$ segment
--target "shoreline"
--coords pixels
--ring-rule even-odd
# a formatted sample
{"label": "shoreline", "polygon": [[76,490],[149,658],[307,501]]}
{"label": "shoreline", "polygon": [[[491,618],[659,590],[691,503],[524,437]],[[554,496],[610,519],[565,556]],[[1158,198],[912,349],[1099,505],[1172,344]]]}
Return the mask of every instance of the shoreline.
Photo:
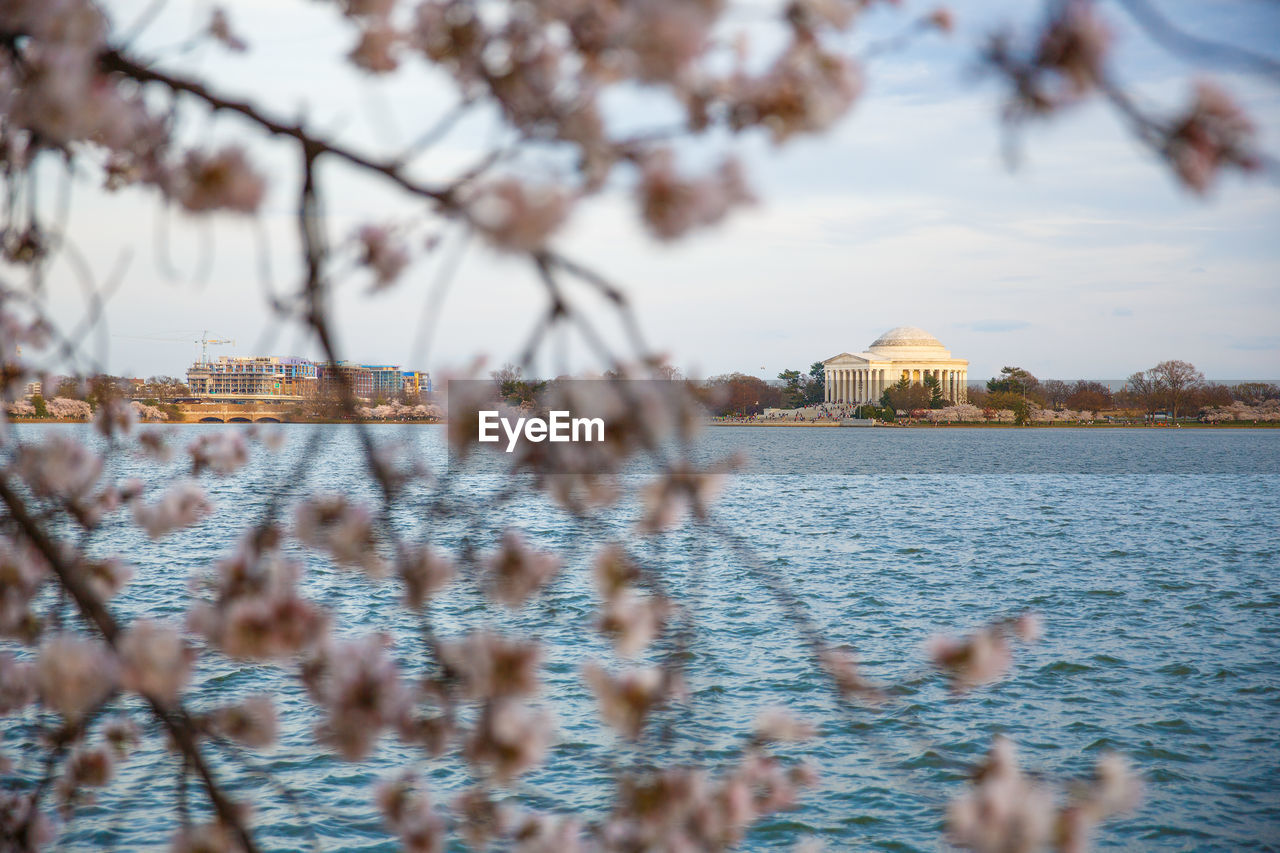
{"label": "shoreline", "polygon": [[[402,425],[447,425],[447,420],[408,420],[398,421],[368,420],[308,419],[281,421],[277,420],[265,421],[216,421],[212,422],[191,420],[169,421],[139,421],[136,425],[140,427],[155,426],[216,426],[239,425],[274,426],[294,424]],[[7,421],[11,424],[93,424],[91,420],[65,418],[37,418],[8,416]]]}
{"label": "shoreline", "polygon": [[997,422],[968,422],[934,423],[923,422],[903,423],[899,422],[843,427],[839,422],[761,422],[739,421],[728,422],[708,421],[705,425],[713,427],[758,427],[762,428],[789,427],[843,428],[852,429],[881,428],[916,429],[1168,429],[1280,429],[1280,422],[1254,421],[1207,423],[1181,423],[1176,426],[1167,425],[1108,423],[1045,423],[1022,425]]}
{"label": "shoreline", "polygon": [[[998,422],[908,423],[896,422],[846,427],[835,421],[796,422],[792,421],[767,422],[755,421],[715,421],[707,420],[702,423],[709,427],[856,429],[877,428],[916,429],[1280,429],[1280,421],[1226,421],[1215,423],[1187,422],[1176,426],[1145,424],[1101,423],[1045,423],[1022,425]],[[327,424],[406,426],[443,426],[448,424],[448,420],[410,420],[398,421],[364,420],[308,419],[303,420],[246,422],[160,421],[139,422],[138,426],[201,426],[254,425]],[[92,424],[84,419],[11,417],[6,420],[11,424]]]}

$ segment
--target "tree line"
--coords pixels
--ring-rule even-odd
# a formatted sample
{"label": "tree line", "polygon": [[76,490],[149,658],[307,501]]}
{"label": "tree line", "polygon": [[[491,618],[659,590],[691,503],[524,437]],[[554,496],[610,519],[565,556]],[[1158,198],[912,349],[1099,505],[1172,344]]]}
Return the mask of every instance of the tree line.
{"label": "tree line", "polygon": [[1235,402],[1253,405],[1280,398],[1280,385],[1262,382],[1249,382],[1227,385],[1206,381],[1203,372],[1190,363],[1180,360],[1166,360],[1148,369],[1131,373],[1120,389],[1114,391],[1104,383],[1092,380],[1067,381],[1051,379],[1042,381],[1023,368],[1009,365],[986,383],[986,389],[969,389],[969,402],[982,408],[1013,410],[1018,417],[1027,416],[1032,406],[1055,410],[1091,411],[1124,410],[1141,412],[1145,418],[1152,418],[1159,413],[1167,413],[1171,420],[1210,408],[1228,406]]}
{"label": "tree line", "polygon": [[[1014,411],[1016,423],[1029,423],[1032,408],[1096,412],[1118,410],[1141,412],[1147,419],[1163,412],[1173,419],[1210,408],[1229,406],[1234,402],[1252,406],[1280,398],[1280,385],[1263,382],[1246,382],[1228,385],[1207,381],[1201,371],[1185,360],[1168,360],[1130,375],[1118,391],[1097,380],[1039,379],[1023,367],[1006,366],[982,388],[967,388],[967,402],[981,409]],[[823,362],[814,362],[806,373],[789,368],[777,374],[780,385],[739,371],[710,377],[702,384],[713,393],[707,398],[714,416],[756,416],[768,408],[788,409],[821,404],[825,401],[825,382]],[[885,390],[876,404],[859,407],[859,414],[892,421],[896,414],[943,408],[954,403],[944,396],[939,382],[930,375],[919,383],[903,378]]]}

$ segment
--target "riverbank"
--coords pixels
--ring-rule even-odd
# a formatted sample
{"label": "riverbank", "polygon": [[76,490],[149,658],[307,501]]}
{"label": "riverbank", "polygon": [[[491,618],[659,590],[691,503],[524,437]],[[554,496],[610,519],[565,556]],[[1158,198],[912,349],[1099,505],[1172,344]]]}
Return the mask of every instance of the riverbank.
{"label": "riverbank", "polygon": [[[1164,424],[1116,423],[1101,422],[1097,423],[1057,422],[1020,425],[1003,422],[954,422],[950,423],[910,422],[880,422],[871,426],[878,428],[934,429],[981,428],[1006,429],[1167,429],[1280,429],[1280,422],[1231,422],[1227,421],[1215,423],[1186,422],[1175,426]],[[704,421],[707,426],[720,427],[843,427],[840,423],[832,421],[715,421]],[[867,427],[860,425],[847,427],[853,429]]]}
{"label": "riverbank", "polygon": [[[237,424],[255,423],[260,425],[299,424],[348,424],[361,423],[369,425],[444,425],[446,421],[439,419],[386,421],[373,419],[360,421],[333,419],[279,420],[266,420],[250,421],[246,418],[227,421],[209,420],[151,421],[140,422],[139,426],[208,426],[228,423]],[[92,422],[82,419],[60,418],[37,418],[8,416],[7,421],[12,424],[86,424]]]}
{"label": "riverbank", "polygon": [[[1226,421],[1214,423],[1186,422],[1173,426],[1163,424],[1089,423],[1060,422],[1019,425],[1002,422],[965,422],[943,423],[919,422],[887,422],[870,425],[846,426],[836,421],[734,421],[708,420],[703,424],[712,427],[753,427],[850,428],[946,429],[1027,429],[1279,429],[1280,422],[1240,422]],[[316,419],[279,421],[267,420],[251,422],[246,419],[228,421],[147,421],[142,426],[207,426],[227,423],[288,424],[342,424],[389,425],[446,425],[448,420],[404,420],[400,421]],[[82,419],[11,417],[7,421],[12,424],[39,424],[90,423]]]}

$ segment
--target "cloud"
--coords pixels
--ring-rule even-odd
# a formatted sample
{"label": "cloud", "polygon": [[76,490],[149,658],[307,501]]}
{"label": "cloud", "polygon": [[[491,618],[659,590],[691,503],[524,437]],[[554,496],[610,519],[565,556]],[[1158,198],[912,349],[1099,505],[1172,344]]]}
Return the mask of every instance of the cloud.
{"label": "cloud", "polygon": [[974,331],[988,333],[1000,333],[1020,330],[1030,327],[1031,323],[1026,321],[1006,320],[986,320],[967,323],[967,327]]}
{"label": "cloud", "polygon": [[1280,337],[1276,336],[1261,336],[1237,341],[1229,345],[1230,349],[1249,352],[1260,351],[1266,351],[1280,349]]}

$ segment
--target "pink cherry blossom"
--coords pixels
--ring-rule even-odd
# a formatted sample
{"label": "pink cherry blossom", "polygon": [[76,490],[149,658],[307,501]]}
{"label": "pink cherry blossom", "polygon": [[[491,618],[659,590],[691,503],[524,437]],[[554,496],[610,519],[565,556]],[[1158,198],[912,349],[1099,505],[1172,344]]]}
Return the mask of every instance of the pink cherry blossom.
{"label": "pink cherry blossom", "polygon": [[219,6],[213,9],[208,26],[208,32],[211,37],[233,52],[243,52],[247,50],[247,43],[233,31],[228,14],[223,7]]}
{"label": "pink cherry blossom", "polygon": [[422,782],[412,774],[405,773],[379,784],[375,792],[375,801],[387,825],[399,838],[404,849],[413,853],[439,853],[444,850],[446,836],[445,825],[441,816],[437,814]]}
{"label": "pink cherry blossom", "polygon": [[16,455],[16,470],[37,495],[75,501],[83,499],[96,483],[102,472],[102,461],[100,457],[72,438],[56,433],[40,444],[27,444],[20,447]]}
{"label": "pink cherry blossom", "polygon": [[464,745],[463,753],[466,760],[475,767],[489,771],[499,782],[506,782],[536,766],[543,760],[551,738],[551,722],[545,712],[530,709],[511,699],[497,699],[486,704]]}
{"label": "pink cherry blossom", "polygon": [[357,240],[361,249],[360,263],[372,271],[375,279],[374,289],[378,290],[390,286],[398,279],[410,260],[407,249],[388,227],[368,225],[361,228],[357,233]]}
{"label": "pink cherry blossom", "polygon": [[415,609],[422,609],[432,597],[446,587],[456,577],[456,569],[451,561],[426,546],[407,550],[396,563],[397,571],[404,584],[406,604]]}
{"label": "pink cherry blossom", "polygon": [[221,210],[249,214],[256,212],[265,194],[266,186],[264,179],[252,169],[242,149],[238,147],[227,147],[214,154],[192,151],[188,152],[178,173],[175,194],[177,199],[187,212],[198,214]]}
{"label": "pink cherry blossom", "polygon": [[237,431],[220,431],[201,435],[189,444],[188,451],[192,461],[192,474],[196,476],[208,469],[219,476],[230,475],[248,463],[248,448],[244,437]]}
{"label": "pink cherry blossom", "polygon": [[75,721],[94,708],[115,689],[119,668],[115,657],[104,643],[97,640],[79,637],[65,633],[59,633],[49,638],[41,645],[36,663],[36,686],[42,704],[56,711],[69,721]]}
{"label": "pink cherry blossom", "polygon": [[559,560],[555,556],[529,548],[517,532],[509,530],[504,533],[500,549],[488,561],[488,592],[492,598],[510,608],[519,608],[527,599],[540,590],[558,574],[561,568]]}
{"label": "pink cherry blossom", "polygon": [[372,516],[365,507],[352,503],[340,494],[328,494],[314,497],[299,504],[295,512],[294,531],[300,541],[310,546],[327,550],[339,565],[360,568],[376,578],[386,574],[386,564],[377,553]]}
{"label": "pink cherry blossom", "polygon": [[278,728],[277,713],[272,699],[264,694],[254,694],[237,703],[216,708],[204,716],[202,724],[206,730],[216,735],[234,740],[251,747],[262,748],[272,745],[276,739]]}
{"label": "pink cherry blossom", "polygon": [[595,662],[590,662],[583,667],[583,677],[596,696],[602,718],[611,726],[626,737],[633,739],[638,737],[650,713],[666,701],[669,687],[665,674],[657,668],[649,667],[628,670],[618,675],[612,675]]}
{"label": "pink cherry blossom", "polygon": [[648,155],[642,162],[642,175],[638,190],[642,213],[646,223],[656,236],[665,240],[678,238],[693,228],[715,224],[723,219],[732,208],[751,201],[752,197],[745,184],[741,169],[735,161],[727,161],[709,177],[693,180],[680,177],[675,170],[673,152],[669,149],[661,149]]}
{"label": "pink cherry blossom", "polygon": [[641,596],[629,591],[622,591],[606,600],[598,625],[600,632],[611,639],[618,654],[627,657],[632,657],[644,650],[661,633],[668,608],[665,601],[651,596]]}
{"label": "pink cherry blossom", "polygon": [[372,750],[378,736],[386,728],[394,725],[408,712],[410,697],[400,678],[398,667],[385,653],[389,637],[376,634],[349,641],[334,641],[309,663],[307,686],[313,698],[323,709],[325,716],[317,731],[318,738],[333,747],[344,759],[353,761],[362,759]]}
{"label": "pink cherry blossom", "polygon": [[173,627],[145,619],[134,622],[121,638],[117,648],[121,663],[121,683],[124,688],[166,703],[173,703],[190,678],[195,659],[195,650],[185,643],[179,631]]}
{"label": "pink cherry blossom", "polygon": [[483,630],[469,634],[459,641],[440,644],[439,656],[447,677],[457,680],[465,696],[472,699],[486,699],[533,694],[539,687],[538,669],[542,656],[540,647],[534,642],[508,639],[488,631]]}
{"label": "pink cherry blossom", "polygon": [[547,240],[563,223],[569,214],[572,200],[569,194],[550,186],[530,186],[514,178],[501,178],[481,185],[472,192],[468,205],[470,219],[498,248],[516,252],[532,251],[543,247]]}
{"label": "pink cherry blossom", "polygon": [[284,658],[313,648],[327,636],[329,622],[326,612],[298,594],[297,586],[301,573],[301,565],[284,557],[279,550],[279,532],[273,527],[248,535],[230,557],[219,562],[213,574],[203,579],[203,585],[211,589],[214,600],[193,602],[188,614],[188,627],[204,636],[229,656],[240,659],[261,660]]}
{"label": "pink cherry blossom", "polygon": [[203,489],[196,482],[182,481],[172,487],[155,503],[149,505],[137,500],[133,505],[133,517],[152,539],[160,538],[178,529],[199,523],[213,513],[213,506],[208,500]]}

